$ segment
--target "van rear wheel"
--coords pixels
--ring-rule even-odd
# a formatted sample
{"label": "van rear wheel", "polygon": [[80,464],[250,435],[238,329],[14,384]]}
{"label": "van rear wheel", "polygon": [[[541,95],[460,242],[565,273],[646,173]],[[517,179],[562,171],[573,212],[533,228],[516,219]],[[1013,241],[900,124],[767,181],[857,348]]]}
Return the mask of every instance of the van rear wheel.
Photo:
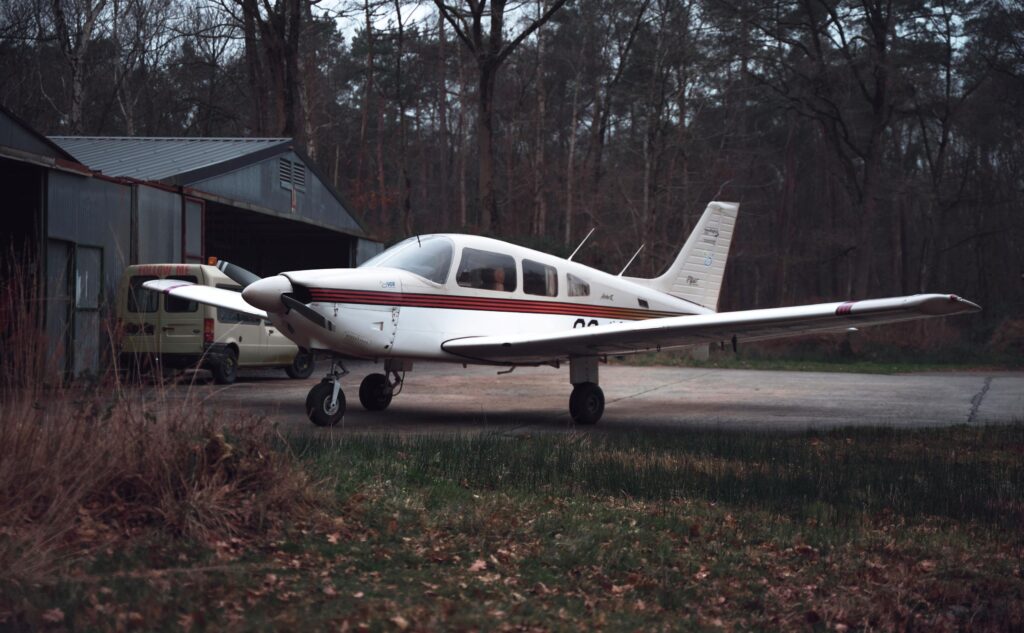
{"label": "van rear wheel", "polygon": [[224,353],[221,359],[211,364],[210,368],[213,375],[214,381],[218,384],[232,384],[235,380],[237,376],[237,364],[238,360],[237,353],[233,348],[229,347]]}
{"label": "van rear wheel", "polygon": [[288,376],[293,379],[307,379],[313,374],[315,367],[315,363],[312,354],[305,353],[300,351],[295,356],[291,365],[285,369]]}

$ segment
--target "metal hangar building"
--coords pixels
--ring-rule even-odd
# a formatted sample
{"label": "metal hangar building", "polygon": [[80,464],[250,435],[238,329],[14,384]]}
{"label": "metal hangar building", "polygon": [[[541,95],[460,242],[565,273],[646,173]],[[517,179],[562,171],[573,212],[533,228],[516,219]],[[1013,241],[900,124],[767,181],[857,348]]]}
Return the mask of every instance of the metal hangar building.
{"label": "metal hangar building", "polygon": [[109,345],[105,323],[123,269],[132,263],[203,262],[210,256],[231,260],[263,276],[291,269],[352,267],[381,251],[381,244],[371,237],[340,196],[292,139],[83,137],[45,137],[0,106],[0,185],[5,190],[0,248],[12,248],[16,260],[34,263],[39,277],[45,281],[45,325],[52,352],[67,372],[76,375],[101,370]]}

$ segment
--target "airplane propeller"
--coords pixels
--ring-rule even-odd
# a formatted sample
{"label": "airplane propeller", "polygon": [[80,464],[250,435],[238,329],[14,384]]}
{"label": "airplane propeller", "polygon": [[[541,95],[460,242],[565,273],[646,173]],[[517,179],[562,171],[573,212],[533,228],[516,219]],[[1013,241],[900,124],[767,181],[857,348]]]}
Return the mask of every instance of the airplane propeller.
{"label": "airplane propeller", "polygon": [[261,278],[255,274],[239,266],[224,260],[219,260],[215,266],[231,279],[242,286],[243,289],[255,282],[260,280]]}
{"label": "airplane propeller", "polygon": [[300,301],[296,299],[289,294],[282,294],[280,297],[281,300],[288,309],[295,311],[322,328],[327,329],[327,324],[326,320],[323,316]]}

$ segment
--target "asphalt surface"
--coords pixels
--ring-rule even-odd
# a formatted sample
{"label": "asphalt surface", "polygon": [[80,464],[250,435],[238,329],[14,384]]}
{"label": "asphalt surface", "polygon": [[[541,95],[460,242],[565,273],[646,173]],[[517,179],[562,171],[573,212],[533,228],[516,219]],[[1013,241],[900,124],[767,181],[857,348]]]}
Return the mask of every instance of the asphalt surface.
{"label": "asphalt surface", "polygon": [[[605,417],[592,429],[601,432],[628,432],[672,428],[704,428],[795,431],[851,426],[914,427],[1024,423],[1024,372],[953,372],[889,375],[606,365],[600,367],[600,382],[606,397]],[[368,412],[358,402],[358,385],[364,376],[381,368],[368,363],[348,363],[351,374],[342,380],[348,406],[343,422],[331,430],[314,427],[303,413],[306,393],[322,377],[324,366],[310,380],[288,380],[282,371],[242,371],[236,384],[227,387],[208,384],[201,372],[192,386],[180,385],[171,391],[181,397],[187,392],[199,397],[209,408],[220,411],[240,411],[268,417],[287,433],[374,433],[557,432],[573,429],[568,413],[568,368],[521,368],[510,374],[498,375],[496,368],[420,363],[407,374],[403,390],[384,412]]]}

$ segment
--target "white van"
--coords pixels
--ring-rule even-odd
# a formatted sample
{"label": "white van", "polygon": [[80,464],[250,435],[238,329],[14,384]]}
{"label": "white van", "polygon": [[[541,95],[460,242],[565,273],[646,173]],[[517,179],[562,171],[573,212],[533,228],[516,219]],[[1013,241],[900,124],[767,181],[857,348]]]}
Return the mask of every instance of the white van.
{"label": "white van", "polygon": [[314,370],[313,358],[280,333],[270,322],[229,310],[183,300],[142,288],[144,282],[157,279],[173,279],[238,291],[242,288],[213,265],[187,264],[147,264],[129,266],[124,272],[118,288],[117,313],[121,337],[121,367],[132,369],[149,368],[155,363],[165,368],[201,367],[211,371],[216,382],[223,385],[234,382],[238,367],[283,367],[290,377],[298,379],[308,378]]}

